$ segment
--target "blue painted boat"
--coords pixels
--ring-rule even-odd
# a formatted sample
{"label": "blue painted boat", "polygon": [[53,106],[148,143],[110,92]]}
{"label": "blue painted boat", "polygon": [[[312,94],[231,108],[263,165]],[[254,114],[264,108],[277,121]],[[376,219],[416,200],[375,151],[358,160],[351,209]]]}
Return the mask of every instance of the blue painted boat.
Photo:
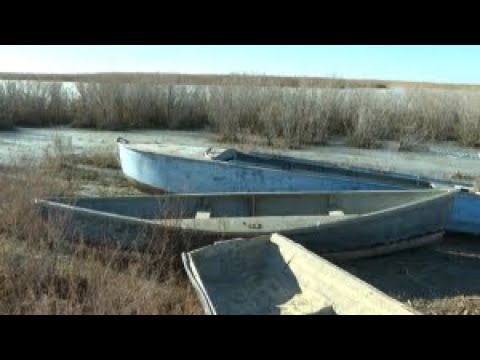
{"label": "blue painted boat", "polygon": [[244,153],[231,149],[217,149],[167,144],[134,144],[122,139],[117,140],[122,171],[126,177],[140,188],[154,192],[181,193],[248,192],[322,191],[371,190],[401,190],[443,188],[455,188],[463,191],[455,195],[455,200],[446,231],[480,235],[480,196],[470,190],[471,184],[462,182],[456,183],[449,181],[413,175],[375,170],[357,167],[345,167],[326,162],[305,160],[283,156],[276,156],[254,153]]}

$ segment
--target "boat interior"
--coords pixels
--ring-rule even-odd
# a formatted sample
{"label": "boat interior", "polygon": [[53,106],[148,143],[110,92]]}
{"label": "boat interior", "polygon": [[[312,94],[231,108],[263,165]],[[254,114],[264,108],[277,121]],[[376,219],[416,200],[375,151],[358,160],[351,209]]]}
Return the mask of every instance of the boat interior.
{"label": "boat interior", "polygon": [[372,180],[380,180],[385,183],[389,183],[410,188],[431,188],[431,181],[427,179],[423,179],[399,174],[384,174],[379,171],[362,168],[348,168],[317,161],[300,160],[283,156],[275,155],[268,155],[256,153],[245,153],[237,151],[233,149],[229,149],[214,157],[213,160],[244,165],[257,166],[286,170],[304,171],[333,174],[341,176],[354,176],[360,178]]}
{"label": "boat interior", "polygon": [[68,206],[72,208],[151,220],[166,219],[201,219],[242,217],[335,216],[360,215],[447,195],[448,191],[440,190],[417,190],[413,191],[368,191],[346,192],[286,193],[264,193],[194,194],[136,197],[68,198],[54,198],[39,202],[51,208]]}
{"label": "boat interior", "polygon": [[208,295],[208,300],[211,307],[210,311],[219,314],[230,314],[234,315],[249,314],[283,315],[288,314],[335,314],[332,303],[319,292],[311,291],[307,288],[302,288],[297,275],[292,272],[279,248],[266,239],[262,241],[252,240],[233,241],[203,249],[190,254],[189,271],[202,275],[198,280]]}
{"label": "boat interior", "polygon": [[325,260],[314,255],[284,237],[275,235],[249,239],[223,241],[189,253],[183,260],[189,275],[204,292],[205,300],[216,314],[314,314],[410,313],[410,309]]}

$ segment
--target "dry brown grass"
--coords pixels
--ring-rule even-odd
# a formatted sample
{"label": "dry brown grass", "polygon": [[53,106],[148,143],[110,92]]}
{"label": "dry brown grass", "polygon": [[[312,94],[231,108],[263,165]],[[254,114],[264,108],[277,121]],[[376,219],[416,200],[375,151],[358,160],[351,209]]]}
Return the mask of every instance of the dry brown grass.
{"label": "dry brown grass", "polygon": [[228,86],[211,88],[208,104],[209,121],[220,135],[223,140],[243,143],[254,136],[264,137],[268,145],[281,144],[290,148],[297,147],[303,144],[324,144],[329,134],[329,121],[335,115],[332,103],[334,90],[326,90],[319,95],[315,90],[305,88],[293,89],[269,88],[261,87],[252,84],[248,86]]}
{"label": "dry brown grass", "polygon": [[210,88],[210,95],[208,103],[208,118],[215,131],[219,133],[223,140],[229,141],[240,142],[247,135],[258,130],[259,122],[258,118],[260,107],[260,95],[261,89],[253,86],[225,86],[223,87],[214,87]]}
{"label": "dry brown grass", "polygon": [[10,165],[7,172],[0,172],[0,314],[201,314],[201,308],[180,264],[179,252],[187,247],[178,246],[189,240],[175,238],[166,232],[144,232],[153,246],[143,251],[126,250],[112,246],[91,246],[85,244],[80,232],[76,232],[70,219],[64,216],[44,216],[32,202],[34,198],[67,195],[72,195],[76,192],[75,177],[66,177],[64,164],[57,157],[66,147],[61,138],[40,163]]}
{"label": "dry brown grass", "polygon": [[70,95],[65,89],[63,83],[49,83],[30,81],[9,81],[0,84],[0,123],[4,128],[9,125],[26,126],[45,126],[63,124],[68,123],[72,117],[71,110],[71,100]]}
{"label": "dry brown grass", "polygon": [[8,82],[0,86],[0,127],[8,128],[14,125],[37,125],[70,124],[74,126],[116,130],[135,128],[196,129],[209,126],[226,142],[248,143],[254,138],[263,140],[268,145],[293,148],[310,144],[324,144],[331,136],[345,136],[350,145],[357,147],[375,147],[383,140],[394,140],[400,143],[399,150],[413,150],[426,141],[454,140],[466,146],[480,146],[480,96],[478,92],[414,89],[407,89],[404,94],[365,88],[344,88],[351,83],[340,80],[323,80],[321,89],[311,87],[308,79],[300,79],[290,87],[274,86],[267,78],[235,75],[218,80],[216,86],[191,86],[167,84],[143,77],[132,78],[130,83],[124,83],[115,78],[104,77],[101,83],[80,82],[75,85],[78,96],[72,96],[60,83]]}
{"label": "dry brown grass", "polygon": [[465,94],[460,98],[458,110],[458,138],[461,143],[466,146],[480,146],[480,95],[473,93],[471,94]]}
{"label": "dry brown grass", "polygon": [[168,86],[160,86],[149,83],[137,83],[125,84],[113,82],[106,83],[77,83],[76,86],[79,97],[75,104],[75,117],[73,124],[79,127],[94,127],[100,129],[111,129],[116,130],[134,128],[167,128],[174,129],[197,128],[206,124],[206,94],[203,88],[188,89],[184,87]]}
{"label": "dry brown grass", "polygon": [[357,89],[342,90],[327,88],[320,91],[302,88],[291,89],[265,88],[253,86],[217,88],[211,92],[209,104],[209,119],[215,129],[224,140],[242,143],[251,139],[253,135],[263,137],[270,146],[281,143],[288,147],[296,147],[306,144],[323,144],[332,136],[345,136],[350,146],[368,148],[378,146],[383,140],[397,140],[401,151],[415,150],[426,141],[456,140],[466,146],[480,145],[480,116],[478,110],[480,95],[476,93],[412,90],[399,94],[366,89]]}
{"label": "dry brown grass", "polygon": [[96,151],[90,154],[76,154],[72,156],[72,162],[79,164],[108,169],[119,169],[120,167],[117,157],[114,152],[108,152]]}
{"label": "dry brown grass", "polygon": [[[0,240],[0,313],[5,314],[195,314],[201,313],[195,295],[185,279],[174,273],[158,280],[153,272],[147,273],[143,269],[148,260],[141,258],[142,267],[137,262],[124,260],[125,265],[120,269],[113,265],[118,255],[99,250],[101,256],[97,254],[95,249],[91,249],[69,253],[61,249],[41,247],[23,243],[8,238]],[[109,261],[103,260],[108,255]]]}

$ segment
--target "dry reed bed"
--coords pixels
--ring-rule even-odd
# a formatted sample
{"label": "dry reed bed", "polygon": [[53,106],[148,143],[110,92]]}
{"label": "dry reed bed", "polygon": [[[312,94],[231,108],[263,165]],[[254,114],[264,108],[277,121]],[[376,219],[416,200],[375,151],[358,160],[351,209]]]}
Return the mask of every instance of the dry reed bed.
{"label": "dry reed bed", "polygon": [[69,176],[67,164],[70,160],[64,143],[58,139],[40,165],[29,164],[13,165],[5,172],[0,172],[0,314],[201,314],[201,308],[181,268],[178,245],[183,239],[175,238],[165,231],[141,234],[151,239],[152,247],[146,251],[123,250],[114,246],[94,247],[85,245],[81,235],[72,230],[69,219],[61,216],[43,217],[31,201],[36,197],[63,196],[73,195],[77,187],[75,177]]}
{"label": "dry reed bed", "polygon": [[455,140],[466,146],[480,145],[480,92],[406,89],[402,93],[389,90],[361,89],[340,89],[335,85],[321,89],[302,87],[293,88],[265,87],[259,79],[248,84],[234,86],[227,83],[216,86],[202,86],[160,85],[143,81],[128,83],[111,82],[93,83],[77,83],[73,89],[61,83],[44,83],[31,81],[15,82],[3,82],[0,87],[0,127],[7,128],[17,125],[40,126],[63,124],[102,129],[157,128],[180,129],[194,129],[208,126],[226,141],[247,142],[253,137],[261,138],[266,144],[296,147],[306,144],[322,144],[333,136],[346,136],[350,145],[358,147],[374,147],[382,140],[398,140],[402,150],[408,150],[427,140]]}
{"label": "dry reed bed", "polygon": [[427,89],[462,90],[480,90],[480,85],[470,84],[436,83],[380,80],[370,79],[343,79],[336,77],[312,77],[290,76],[278,76],[262,74],[248,73],[216,74],[190,74],[168,73],[136,73],[132,72],[112,73],[57,74],[11,73],[2,72],[0,76],[0,80],[21,81],[19,80],[61,82],[84,82],[88,83],[107,82],[120,82],[127,83],[143,81],[152,82],[156,84],[195,85],[199,86],[222,85],[228,84],[233,85],[248,85],[254,82],[262,86],[289,87],[301,87],[324,88],[333,86],[339,88],[404,88]]}

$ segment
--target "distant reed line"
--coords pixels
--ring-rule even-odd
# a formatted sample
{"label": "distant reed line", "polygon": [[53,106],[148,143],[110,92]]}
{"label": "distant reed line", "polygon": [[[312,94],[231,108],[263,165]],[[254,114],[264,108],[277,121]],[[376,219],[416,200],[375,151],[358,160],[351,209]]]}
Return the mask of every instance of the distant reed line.
{"label": "distant reed line", "polygon": [[116,130],[139,128],[178,129],[196,129],[208,127],[226,141],[247,142],[256,139],[270,145],[292,147],[310,144],[323,144],[333,136],[345,136],[350,144],[357,147],[374,147],[382,140],[395,140],[400,142],[401,149],[407,150],[425,141],[436,140],[455,140],[468,147],[480,144],[480,92],[416,89],[391,90],[387,89],[342,89],[336,82],[324,88],[264,86],[255,81],[241,85],[196,86],[166,85],[143,81],[130,82],[73,83],[26,81],[2,81],[0,87],[0,126],[4,129],[20,126],[47,126],[68,124],[77,127]]}

